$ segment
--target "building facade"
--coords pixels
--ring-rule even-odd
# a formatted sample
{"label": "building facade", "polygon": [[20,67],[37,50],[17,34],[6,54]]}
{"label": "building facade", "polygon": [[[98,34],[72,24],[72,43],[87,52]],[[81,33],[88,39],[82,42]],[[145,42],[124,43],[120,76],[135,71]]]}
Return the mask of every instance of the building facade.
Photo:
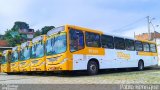
{"label": "building facade", "polygon": [[34,32],[35,34],[34,29],[19,29],[19,33],[25,38],[23,39],[31,40],[34,36]]}
{"label": "building facade", "polygon": [[7,47],[9,46],[7,41],[5,40],[0,40],[0,52],[4,51],[2,50],[12,49],[12,47]]}

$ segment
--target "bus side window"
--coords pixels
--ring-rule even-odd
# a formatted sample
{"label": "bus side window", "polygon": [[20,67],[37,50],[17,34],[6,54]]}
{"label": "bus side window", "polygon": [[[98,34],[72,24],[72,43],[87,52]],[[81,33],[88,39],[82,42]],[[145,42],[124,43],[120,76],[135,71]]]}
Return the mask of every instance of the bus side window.
{"label": "bus side window", "polygon": [[135,50],[134,41],[135,40],[125,39],[125,42],[126,50],[134,51]]}
{"label": "bus side window", "polygon": [[113,37],[111,36],[105,35],[101,35],[101,38],[102,48],[106,48],[113,49],[114,48],[114,44]]}
{"label": "bus side window", "polygon": [[143,48],[145,52],[149,52],[150,50],[150,48],[149,43],[143,43]]}
{"label": "bus side window", "polygon": [[156,47],[156,45],[154,44],[150,44],[150,51],[153,52],[157,52]]}
{"label": "bus side window", "polygon": [[100,40],[100,35],[95,33],[87,32],[85,33],[86,39],[86,45],[89,47],[101,47]]}
{"label": "bus side window", "polygon": [[114,38],[115,47],[116,49],[125,50],[125,43],[123,38],[115,37]]}
{"label": "bus side window", "polygon": [[138,51],[143,51],[143,47],[142,42],[138,41],[135,41],[135,50]]}
{"label": "bus side window", "polygon": [[72,52],[80,50],[84,48],[84,36],[83,32],[79,30],[75,30],[71,29],[69,33],[70,33],[70,51]]}

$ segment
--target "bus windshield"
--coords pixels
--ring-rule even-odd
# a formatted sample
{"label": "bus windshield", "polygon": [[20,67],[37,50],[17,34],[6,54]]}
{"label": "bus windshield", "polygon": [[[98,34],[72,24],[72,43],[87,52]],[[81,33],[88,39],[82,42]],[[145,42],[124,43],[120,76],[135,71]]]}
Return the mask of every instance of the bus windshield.
{"label": "bus windshield", "polygon": [[2,62],[2,56],[0,56],[0,65]]}
{"label": "bus windshield", "polygon": [[44,56],[44,43],[39,43],[41,42],[38,43],[33,45],[32,48],[32,58],[40,58]]}
{"label": "bus windshield", "polygon": [[18,61],[18,51],[15,51],[12,53],[12,57],[11,62],[15,62]]}
{"label": "bus windshield", "polygon": [[26,60],[30,59],[30,48],[25,48],[21,50],[20,56],[20,60],[23,60],[21,61]]}
{"label": "bus windshield", "polygon": [[62,53],[66,51],[67,46],[66,41],[67,43],[66,36],[66,32],[59,32],[61,33],[53,34],[55,35],[51,38],[47,40],[46,45],[46,54],[49,55],[53,55]]}
{"label": "bus windshield", "polygon": [[2,55],[2,64],[5,64],[7,61],[7,55],[6,53],[3,57]]}

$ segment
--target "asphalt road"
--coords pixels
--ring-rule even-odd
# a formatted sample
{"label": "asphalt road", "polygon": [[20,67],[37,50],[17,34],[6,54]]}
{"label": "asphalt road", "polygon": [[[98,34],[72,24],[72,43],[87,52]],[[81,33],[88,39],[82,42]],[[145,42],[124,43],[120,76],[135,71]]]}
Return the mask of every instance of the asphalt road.
{"label": "asphalt road", "polygon": [[148,68],[150,69],[146,69],[143,71],[137,71],[132,69],[128,70],[123,69],[117,70],[104,70],[100,72],[100,74],[92,76],[89,76],[84,73],[86,72],[79,72],[66,74],[62,73],[53,73],[48,75],[38,74],[28,74],[12,75],[8,75],[4,73],[1,73],[0,76],[0,84],[140,84],[138,83],[145,84],[160,84],[160,68]]}

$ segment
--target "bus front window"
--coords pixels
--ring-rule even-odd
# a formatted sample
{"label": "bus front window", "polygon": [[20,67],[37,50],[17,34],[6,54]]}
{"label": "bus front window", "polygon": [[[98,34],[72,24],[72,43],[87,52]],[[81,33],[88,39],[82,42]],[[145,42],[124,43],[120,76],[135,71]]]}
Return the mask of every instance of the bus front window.
{"label": "bus front window", "polygon": [[0,65],[2,62],[2,58],[4,57],[0,56]]}
{"label": "bus front window", "polygon": [[18,53],[19,52],[15,51],[12,53],[12,57],[11,62],[14,62],[18,61]]}
{"label": "bus front window", "polygon": [[51,38],[47,40],[46,47],[46,51],[47,55],[51,55],[53,50],[51,49],[53,48],[52,45],[52,38]]}
{"label": "bus front window", "polygon": [[30,48],[24,48],[23,50],[22,48],[20,55],[21,53],[20,58],[20,60],[23,60],[21,61],[25,60],[30,59]]}
{"label": "bus front window", "polygon": [[40,58],[44,56],[44,43],[38,43],[32,46],[32,58]]}
{"label": "bus front window", "polygon": [[2,55],[2,64],[5,64],[7,61],[7,55],[6,53],[3,57]]}
{"label": "bus front window", "polygon": [[64,32],[60,32],[62,33],[55,34],[53,38],[52,39],[48,39],[47,42],[46,47],[46,51],[47,55],[53,55],[62,53],[66,51],[67,45],[66,33]]}

